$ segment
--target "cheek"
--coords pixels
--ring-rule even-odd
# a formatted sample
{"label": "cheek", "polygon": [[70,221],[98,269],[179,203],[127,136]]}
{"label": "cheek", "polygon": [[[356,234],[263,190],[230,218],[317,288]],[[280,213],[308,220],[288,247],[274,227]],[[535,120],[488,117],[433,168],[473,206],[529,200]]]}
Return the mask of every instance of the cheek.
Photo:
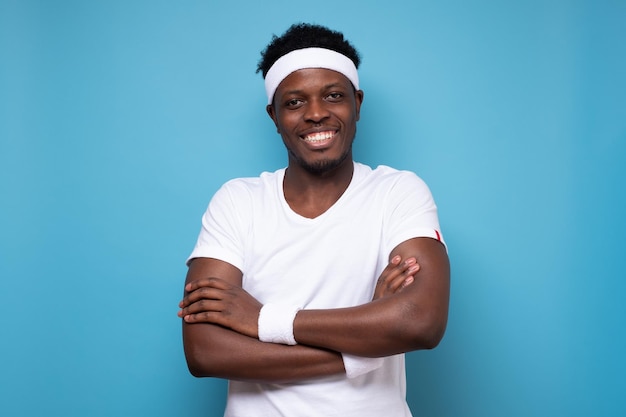
{"label": "cheek", "polygon": [[349,127],[356,126],[356,122],[358,121],[360,116],[359,115],[358,111],[347,111],[342,119]]}
{"label": "cheek", "polygon": [[297,117],[293,115],[283,115],[277,119],[276,125],[279,132],[290,133],[297,127],[298,121]]}

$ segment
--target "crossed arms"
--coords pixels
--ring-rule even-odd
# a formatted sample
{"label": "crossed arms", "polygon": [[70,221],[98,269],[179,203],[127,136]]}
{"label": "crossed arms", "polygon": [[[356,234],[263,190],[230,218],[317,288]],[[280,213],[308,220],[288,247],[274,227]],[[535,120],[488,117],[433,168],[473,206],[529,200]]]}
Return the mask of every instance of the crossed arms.
{"label": "crossed arms", "polygon": [[355,307],[323,310],[301,310],[294,319],[294,335],[298,345],[289,346],[259,341],[257,323],[261,304],[241,288],[242,272],[226,262],[208,258],[197,258],[191,262],[186,280],[184,298],[181,302],[179,316],[183,318],[183,340],[188,367],[193,375],[218,377],[235,380],[270,382],[287,382],[345,373],[341,353],[365,357],[378,357],[416,350],[435,348],[443,336],[447,321],[450,283],[450,272],[448,258],[443,244],[431,238],[414,238],[401,243],[390,254],[390,263],[380,276],[372,302]]}

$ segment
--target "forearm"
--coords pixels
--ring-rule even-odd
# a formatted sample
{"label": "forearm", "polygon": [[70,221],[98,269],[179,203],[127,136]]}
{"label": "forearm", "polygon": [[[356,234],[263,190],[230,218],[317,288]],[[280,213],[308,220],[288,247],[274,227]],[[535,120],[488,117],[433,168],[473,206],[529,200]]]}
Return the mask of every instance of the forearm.
{"label": "forearm", "polygon": [[420,266],[419,272],[414,275],[414,281],[400,292],[356,307],[332,310],[305,310],[298,313],[294,321],[294,336],[298,343],[361,356],[384,356],[421,349],[429,349],[437,346],[443,336],[447,324],[450,280],[449,262],[444,246],[432,239],[416,238],[405,242],[392,251],[391,257],[398,255],[403,259],[414,256]]}
{"label": "forearm", "polygon": [[204,323],[183,324],[183,338],[187,362],[190,372],[196,377],[216,377],[234,380],[241,380],[259,382],[291,382],[344,373],[341,355],[332,351],[300,345],[290,346],[262,342],[221,327]]}
{"label": "forearm", "polygon": [[445,320],[435,319],[429,312],[407,302],[390,297],[368,303],[359,307],[328,310],[301,310],[294,321],[294,336],[298,343],[366,357],[386,356],[416,350],[433,348],[440,342],[445,329]]}
{"label": "forearm", "polygon": [[[291,382],[344,373],[343,362],[340,354],[321,348],[301,346],[287,346],[262,342],[254,337],[250,337],[227,328],[205,322],[189,323],[183,319],[183,340],[186,359],[190,372],[196,377],[216,377],[234,380],[241,380],[263,382]],[[205,258],[198,258],[191,263],[186,280],[186,284],[208,277],[220,277],[238,287],[241,285],[241,272],[231,265],[215,259]],[[186,289],[185,297],[189,295]]]}
{"label": "forearm", "polygon": [[[185,345],[191,372],[199,376],[216,376],[233,379],[262,380],[303,379],[344,372],[339,352],[358,356],[379,357],[415,350],[434,348],[442,338],[447,322],[449,295],[449,265],[445,248],[436,240],[425,238],[417,238],[404,242],[392,251],[391,258],[398,256],[402,259],[414,258],[420,266],[411,283],[400,291],[356,307],[326,310],[302,310],[284,327],[280,321],[276,322],[281,333],[293,333],[299,346],[293,347],[275,345],[258,341],[258,322],[262,305],[240,287],[240,273],[232,274],[231,283],[220,278],[202,278],[194,281],[191,274],[194,266],[206,263],[192,264],[186,287],[187,294],[182,302],[179,314],[184,320]],[[212,323],[224,327],[215,327],[204,323]]]}

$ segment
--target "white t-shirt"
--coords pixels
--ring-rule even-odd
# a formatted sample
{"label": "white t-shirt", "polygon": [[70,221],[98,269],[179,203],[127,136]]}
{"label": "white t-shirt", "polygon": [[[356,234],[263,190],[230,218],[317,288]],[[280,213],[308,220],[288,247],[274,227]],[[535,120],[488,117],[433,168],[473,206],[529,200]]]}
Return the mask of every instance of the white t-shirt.
{"label": "white t-shirt", "polygon": [[[189,259],[200,257],[216,258],[232,264],[243,272],[243,288],[263,304],[270,302],[297,305],[305,309],[322,309],[355,306],[371,301],[377,278],[388,263],[389,254],[398,244],[415,237],[428,237],[441,240],[436,207],[430,191],[424,182],[413,173],[380,166],[373,170],[367,166],[355,162],[352,181],[340,199],[323,214],[313,219],[303,217],[295,213],[286,202],[283,192],[284,169],[255,178],[242,178],[229,181],[216,193],[202,219],[202,228],[196,245]],[[385,358],[382,367],[351,380],[344,376],[336,376],[289,384],[254,383],[230,381],[226,417],[275,416],[348,417],[411,416],[405,398],[404,354]]]}

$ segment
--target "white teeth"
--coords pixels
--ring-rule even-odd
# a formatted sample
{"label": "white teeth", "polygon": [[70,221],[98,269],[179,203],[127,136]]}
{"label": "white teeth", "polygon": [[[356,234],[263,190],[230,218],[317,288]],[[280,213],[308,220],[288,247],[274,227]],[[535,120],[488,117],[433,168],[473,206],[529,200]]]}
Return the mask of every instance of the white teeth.
{"label": "white teeth", "polygon": [[319,133],[312,134],[305,137],[304,136],[304,140],[308,142],[320,142],[331,138],[334,136],[334,132],[321,132]]}

